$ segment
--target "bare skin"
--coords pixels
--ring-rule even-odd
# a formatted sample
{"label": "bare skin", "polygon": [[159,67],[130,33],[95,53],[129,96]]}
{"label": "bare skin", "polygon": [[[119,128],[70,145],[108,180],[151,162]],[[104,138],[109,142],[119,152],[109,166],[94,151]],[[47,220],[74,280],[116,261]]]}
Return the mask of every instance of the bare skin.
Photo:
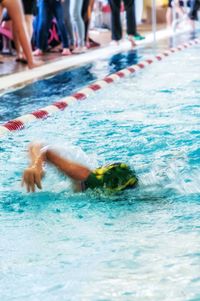
{"label": "bare skin", "polygon": [[42,144],[35,143],[30,145],[29,149],[29,153],[31,161],[31,163],[29,167],[25,169],[22,178],[22,186],[26,185],[27,192],[35,192],[36,187],[42,190],[42,184],[41,182],[44,175],[44,171],[43,167],[45,162],[47,162],[55,166],[59,170],[67,176],[78,184],[82,181],[84,181],[87,179],[91,172],[87,167],[71,161],[64,158],[54,151],[50,149],[44,149]]}
{"label": "bare skin", "polygon": [[0,4],[0,23],[2,19],[2,8]]}
{"label": "bare skin", "polygon": [[[9,15],[12,20],[13,24],[13,27],[21,45],[23,49],[25,55],[28,62],[28,65],[30,69],[40,66],[43,62],[35,62],[33,58],[31,46],[27,32],[25,19],[21,2],[20,0],[3,0],[2,5],[4,6],[3,7],[7,8]],[[0,14],[2,9],[3,8],[0,8]]]}
{"label": "bare skin", "polygon": [[[25,56],[23,53],[20,42],[19,41],[16,31],[12,29],[13,33],[14,41],[16,49],[17,55],[17,59],[22,59],[26,61]],[[32,37],[33,31],[33,25],[32,27],[33,20],[33,16],[31,15],[25,15],[25,19],[27,31],[29,39],[30,42]]]}

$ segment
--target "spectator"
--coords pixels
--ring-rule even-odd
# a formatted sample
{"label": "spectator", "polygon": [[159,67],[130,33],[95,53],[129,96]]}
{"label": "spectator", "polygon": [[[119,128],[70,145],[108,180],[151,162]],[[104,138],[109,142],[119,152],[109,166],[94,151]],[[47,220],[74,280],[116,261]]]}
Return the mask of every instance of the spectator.
{"label": "spectator", "polygon": [[63,8],[61,2],[61,0],[39,0],[38,5],[38,26],[36,36],[36,45],[37,49],[35,50],[34,55],[37,56],[43,55],[43,53],[47,50],[48,46],[48,36],[49,28],[50,28],[53,17],[55,17],[57,22],[58,28],[61,36],[61,40],[63,45],[63,48],[62,55],[70,55],[71,53],[69,49],[68,38],[67,33],[64,22]]}
{"label": "spectator", "polygon": [[[25,19],[27,31],[28,33],[30,43],[32,38],[33,32],[33,16],[35,12],[36,6],[36,1],[34,0],[22,0],[22,2],[24,10]],[[13,33],[17,55],[16,61],[24,63],[27,63],[27,61],[25,57],[21,48],[21,45],[17,37],[14,30]]]}
{"label": "spectator", "polygon": [[29,68],[33,68],[38,66],[41,65],[41,62],[36,63],[33,59],[31,45],[28,36],[26,26],[25,19],[21,2],[20,0],[0,0],[0,15],[1,15],[3,7],[7,8],[8,13],[13,23],[13,28],[16,33],[21,44],[28,63]]}
{"label": "spectator", "polygon": [[72,52],[77,54],[82,53],[86,51],[85,44],[85,28],[82,16],[82,14],[83,0],[71,0],[70,5],[71,3],[71,16],[75,27],[75,31],[77,35],[77,38],[76,49]]}
{"label": "spectator", "polygon": [[[137,32],[136,24],[135,7],[135,1],[133,0],[123,0],[125,7],[126,14],[127,28],[127,32],[128,38],[133,46],[135,46],[135,40],[140,40],[145,38],[138,33]],[[112,40],[118,43],[118,41],[122,39],[122,28],[120,16],[121,0],[108,0],[109,3],[111,8],[111,16]]]}
{"label": "spectator", "polygon": [[92,40],[89,36],[89,29],[91,18],[92,13],[95,0],[83,0],[82,14],[83,22],[84,20],[85,32],[85,43],[88,49],[89,48],[96,47],[100,46],[100,44]]}
{"label": "spectator", "polygon": [[70,50],[74,50],[75,45],[74,40],[74,36],[72,23],[71,19],[70,10],[70,1],[72,0],[65,0],[62,2],[64,17],[65,26],[67,30],[69,43],[69,48]]}
{"label": "spectator", "polygon": [[[186,11],[184,9],[184,5],[185,5],[184,1],[174,0],[169,0],[168,2],[168,6],[166,16],[167,27],[170,29],[173,21],[173,6],[174,4],[175,13],[178,14],[179,18],[186,16]],[[190,7],[190,1],[187,1],[187,7]]]}
{"label": "spectator", "polygon": [[189,14],[189,18],[194,21],[197,21],[198,19],[198,11],[200,8],[200,0],[191,0],[191,8]]}

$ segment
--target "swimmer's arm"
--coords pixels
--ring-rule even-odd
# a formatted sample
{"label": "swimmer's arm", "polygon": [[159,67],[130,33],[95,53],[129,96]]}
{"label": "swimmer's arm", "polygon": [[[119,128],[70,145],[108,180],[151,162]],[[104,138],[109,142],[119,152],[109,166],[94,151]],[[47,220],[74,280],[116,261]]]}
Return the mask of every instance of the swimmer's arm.
{"label": "swimmer's arm", "polygon": [[47,149],[46,154],[46,161],[52,164],[58,169],[69,177],[73,180],[78,181],[83,181],[87,179],[91,172],[91,170],[87,168],[87,167],[75,162],[69,160],[65,158],[64,158],[54,151],[50,149]]}
{"label": "swimmer's arm", "polygon": [[41,180],[44,174],[43,167],[44,163],[47,162],[55,166],[59,170],[75,181],[85,181],[92,171],[86,167],[75,162],[69,160],[61,156],[55,151],[50,149],[50,147],[44,147],[44,145],[34,143],[29,148],[29,152],[31,160],[31,165],[24,171],[22,179],[22,185],[26,184],[27,192],[33,191],[31,192],[35,192],[35,186],[42,190]]}
{"label": "swimmer's arm", "polygon": [[45,161],[46,161],[46,156],[45,151],[43,152],[42,150],[43,146],[42,144],[34,143],[29,146],[29,154],[31,162],[29,167],[25,169],[22,178],[22,186],[26,185],[27,192],[34,192],[36,186],[40,189],[42,189],[41,181],[44,174],[43,166]]}
{"label": "swimmer's arm", "polygon": [[[42,160],[42,157],[44,162],[46,160],[45,155],[45,147],[48,147],[41,143],[33,143],[31,144],[30,145],[28,150],[31,163],[30,164],[30,168],[33,165],[35,165],[35,163],[40,157],[40,155]],[[44,149],[44,151],[41,150]],[[41,156],[42,155],[44,156]]]}

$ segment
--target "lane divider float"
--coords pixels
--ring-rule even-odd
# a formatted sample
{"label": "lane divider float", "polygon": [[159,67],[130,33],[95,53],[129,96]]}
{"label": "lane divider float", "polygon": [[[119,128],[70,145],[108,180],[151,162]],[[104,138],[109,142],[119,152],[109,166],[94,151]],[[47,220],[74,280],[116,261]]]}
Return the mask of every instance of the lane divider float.
{"label": "lane divider float", "polygon": [[91,84],[87,87],[77,92],[70,96],[64,98],[56,102],[51,105],[47,106],[29,114],[24,115],[15,119],[11,120],[0,126],[0,137],[10,132],[21,130],[25,128],[30,123],[37,120],[44,119],[57,112],[65,110],[69,106],[76,101],[81,101],[87,98],[92,94],[102,89],[106,86],[120,79],[128,76],[135,73],[140,70],[145,68],[155,62],[160,61],[174,53],[178,52],[198,44],[200,43],[200,39],[194,39],[194,40],[184,43],[176,47],[171,48],[153,57],[140,62],[138,64],[130,66],[126,68],[108,76]]}

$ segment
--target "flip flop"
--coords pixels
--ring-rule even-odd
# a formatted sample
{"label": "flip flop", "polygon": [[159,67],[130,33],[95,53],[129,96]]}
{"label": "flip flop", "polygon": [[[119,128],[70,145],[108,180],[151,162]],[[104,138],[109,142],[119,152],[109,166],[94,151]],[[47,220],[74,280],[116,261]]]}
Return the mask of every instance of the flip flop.
{"label": "flip flop", "polygon": [[16,60],[14,61],[19,62],[26,65],[28,64],[27,60],[24,58],[16,58]]}

